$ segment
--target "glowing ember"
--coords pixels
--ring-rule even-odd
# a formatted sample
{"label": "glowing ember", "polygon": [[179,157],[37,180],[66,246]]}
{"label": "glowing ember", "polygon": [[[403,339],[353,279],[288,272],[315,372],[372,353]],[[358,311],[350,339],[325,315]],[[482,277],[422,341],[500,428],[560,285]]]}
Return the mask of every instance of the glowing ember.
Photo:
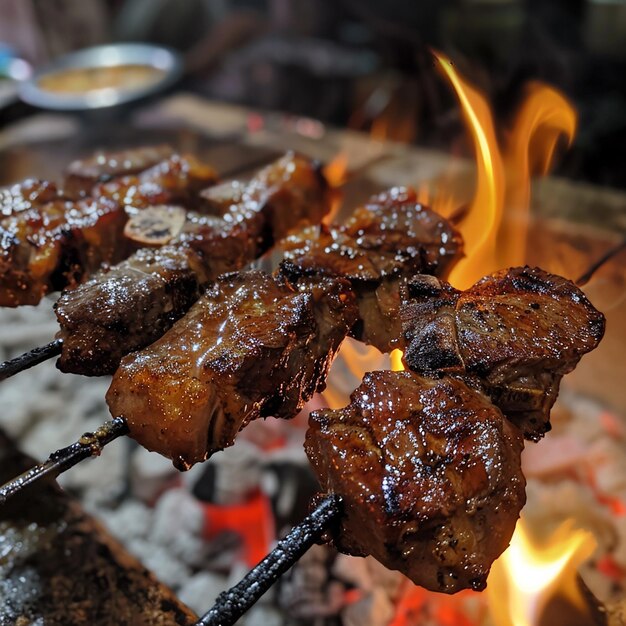
{"label": "glowing ember", "polygon": [[558,528],[546,542],[538,545],[532,541],[521,519],[508,549],[493,565],[488,581],[487,593],[494,622],[500,626],[537,626],[547,601],[558,591],[568,599],[571,604],[581,611],[585,611],[585,605],[578,589],[576,579],[578,567],[590,556],[596,546],[595,538],[587,531],[573,528],[573,524],[567,522]]}

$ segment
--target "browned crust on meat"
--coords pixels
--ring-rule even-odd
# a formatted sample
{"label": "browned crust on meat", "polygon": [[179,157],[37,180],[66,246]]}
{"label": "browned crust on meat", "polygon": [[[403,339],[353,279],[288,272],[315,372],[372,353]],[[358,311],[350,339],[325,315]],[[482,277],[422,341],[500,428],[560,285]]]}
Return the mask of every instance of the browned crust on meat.
{"label": "browned crust on meat", "polygon": [[398,569],[416,583],[430,590],[452,593],[466,588],[483,589],[492,563],[508,545],[525,498],[525,481],[521,471],[520,454],[524,444],[521,435],[486,397],[454,379],[426,379],[409,372],[388,372],[367,373],[360,387],[353,392],[350,405],[342,409],[317,411],[311,414],[305,449],[324,490],[342,495],[345,513],[334,539],[340,551],[357,555],[372,555],[389,569]]}
{"label": "browned crust on meat", "polygon": [[323,388],[330,364],[356,315],[351,293],[345,280],[326,279],[296,290],[281,280],[256,270],[223,275],[214,287],[194,305],[187,315],[159,340],[144,350],[123,358],[107,396],[111,414],[125,417],[132,436],[150,450],[155,450],[172,459],[178,467],[185,468],[205,459],[209,454],[232,444],[238,431],[253,419],[270,415],[292,418],[314,392]]}
{"label": "browned crust on meat", "polygon": [[499,271],[482,279],[470,288],[462,292],[437,279],[418,276],[408,285],[402,311],[403,332],[406,343],[405,362],[414,371],[429,374],[447,373],[466,378],[469,383],[484,389],[507,416],[520,426],[528,439],[537,440],[550,429],[549,412],[556,399],[561,377],[573,370],[582,356],[596,347],[604,334],[605,318],[589,301],[581,290],[570,281],[537,268],[519,267]]}

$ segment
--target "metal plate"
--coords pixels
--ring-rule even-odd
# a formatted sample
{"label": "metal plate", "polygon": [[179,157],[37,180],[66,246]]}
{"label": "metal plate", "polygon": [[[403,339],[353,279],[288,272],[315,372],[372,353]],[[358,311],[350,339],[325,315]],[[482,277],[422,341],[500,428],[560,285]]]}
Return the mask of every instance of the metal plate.
{"label": "metal plate", "polygon": [[[136,100],[161,92],[179,79],[182,74],[182,62],[177,52],[149,44],[113,44],[89,48],[63,56],[46,66],[36,71],[31,78],[20,84],[19,95],[25,102],[41,108],[68,111],[94,110],[113,107]],[[156,69],[162,71],[162,76],[146,84],[132,86],[91,89],[79,93],[69,92],[55,92],[41,87],[40,83],[41,79],[66,70],[97,68],[110,68],[125,65],[138,65]]]}

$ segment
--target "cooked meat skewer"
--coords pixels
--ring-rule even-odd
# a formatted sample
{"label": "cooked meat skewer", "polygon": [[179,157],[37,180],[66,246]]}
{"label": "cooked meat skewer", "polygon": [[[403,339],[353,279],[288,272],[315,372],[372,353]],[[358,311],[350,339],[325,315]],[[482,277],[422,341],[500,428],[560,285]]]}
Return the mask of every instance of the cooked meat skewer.
{"label": "cooked meat skewer", "polygon": [[[482,588],[491,563],[508,543],[525,498],[519,457],[524,442],[520,431],[502,415],[485,394],[450,376],[431,380],[410,372],[378,372],[366,375],[362,385],[352,395],[350,406],[338,411],[320,411],[312,414],[305,447],[323,486],[333,494],[342,496],[347,507],[338,527],[330,530],[339,548],[353,554],[371,553],[388,567],[399,569],[424,587],[450,593],[466,587]],[[243,380],[242,372],[251,372],[238,353],[220,352],[218,340],[210,347],[215,358],[201,358],[194,371],[199,381],[215,388],[192,394],[186,401],[202,407],[204,398],[218,397],[224,380],[231,386],[222,393],[222,408],[235,395],[228,374],[240,363],[239,380]],[[183,421],[174,419],[185,443],[194,435]],[[257,352],[260,344],[253,335],[242,353]],[[235,294],[238,273],[218,280],[218,284],[231,279],[231,294]],[[10,482],[7,498],[20,490],[19,480]],[[209,374],[203,374],[204,364],[222,378],[214,382]],[[252,375],[245,379],[245,388],[254,390],[256,381]],[[266,319],[274,318],[271,304],[281,298],[270,298]],[[257,317],[264,318],[263,306],[252,306]],[[273,347],[272,333],[259,333]],[[183,345],[183,352],[198,353],[200,347],[192,345],[190,351]],[[142,371],[141,362],[131,363],[131,370]],[[279,281],[257,271],[258,279]],[[279,327],[284,333],[289,328],[279,319]],[[227,597],[226,610],[237,594]],[[231,345],[237,333],[227,332]],[[144,393],[140,375],[137,389]],[[242,327],[251,322],[244,314]],[[221,417],[219,405],[213,416]],[[125,429],[123,417],[116,420]],[[133,403],[132,392],[126,401]],[[228,408],[237,407],[237,399]]]}
{"label": "cooked meat skewer", "polygon": [[341,277],[349,280],[357,296],[359,307],[359,323],[351,330],[354,337],[387,353],[400,345],[401,329],[399,314],[400,289],[403,279],[421,273],[444,276],[462,251],[461,235],[443,217],[417,202],[415,190],[399,187],[374,196],[362,207],[357,208],[344,225],[322,226],[318,232],[312,228],[289,236],[282,245],[285,250],[285,261],[282,265],[283,270],[292,280],[302,276],[326,276]]}
{"label": "cooked meat skewer", "polygon": [[[249,272],[237,274],[232,285],[223,278],[161,339],[144,350],[124,358],[107,396],[112,414],[124,416],[134,436],[148,449],[160,451],[183,468],[203,459],[216,450],[231,445],[238,431],[251,419],[269,414],[290,418],[320,383],[301,382],[306,361],[284,334],[290,323],[295,333],[302,326],[308,353],[324,376],[335,351],[348,330],[354,329],[357,316],[366,317],[368,307],[375,306],[378,313],[388,306],[387,320],[397,316],[398,299],[370,297],[378,284],[399,295],[400,279],[417,271],[441,271],[459,248],[458,237],[444,219],[416,203],[411,191],[395,190],[374,198],[366,208],[358,209],[344,227],[335,228],[347,245],[340,249],[331,247],[326,257],[321,250],[328,248],[326,230],[309,244],[310,257],[293,255],[284,262],[276,280]],[[341,297],[327,313],[315,311],[316,322],[295,316],[300,304],[275,286],[282,283],[285,290],[285,279],[302,295],[303,288],[313,295],[336,284],[343,284]],[[328,346],[313,334],[316,325],[331,337],[330,328],[337,335]],[[353,264],[347,281],[334,264]],[[266,357],[262,350],[270,340],[277,349]],[[268,388],[264,378],[278,367]],[[254,311],[254,323],[245,321],[250,308]],[[372,327],[366,339],[380,337]],[[303,241],[299,235],[288,238],[286,247],[295,240]],[[349,260],[342,259],[350,242]],[[378,343],[382,349],[388,348],[388,340]],[[354,284],[363,288],[354,295]],[[278,388],[283,396],[279,399],[275,394]],[[296,384],[281,389],[291,380]],[[312,265],[318,259],[321,267]]]}
{"label": "cooked meat skewer", "polygon": [[360,387],[353,392],[350,404],[343,409],[318,411],[311,414],[304,448],[323,489],[343,497],[345,513],[332,537],[341,552],[362,556],[371,554],[388,568],[399,570],[417,584],[431,590],[452,593],[466,588],[483,589],[491,564],[508,545],[525,499],[525,480],[521,471],[522,435],[484,395],[451,378],[427,379],[410,372],[383,371],[366,374]]}
{"label": "cooked meat skewer", "polygon": [[328,209],[326,184],[315,163],[303,157],[287,154],[260,172],[244,187],[234,183],[225,184],[205,193],[205,199],[221,217],[190,213],[180,233],[165,246],[157,249],[142,249],[117,266],[101,272],[76,289],[63,293],[54,307],[61,327],[58,337],[63,340],[63,350],[58,366],[63,371],[88,375],[112,374],[124,355],[147,346],[157,339],[178,319],[183,316],[207,285],[222,273],[238,269],[257,258],[291,227],[320,220]]}
{"label": "cooked meat skewer", "polygon": [[[15,306],[38,303],[47,292],[74,286],[105,264],[118,263],[139,246],[123,234],[129,211],[138,210],[154,204],[180,202],[197,197],[193,204],[201,207],[208,204],[195,193],[216,181],[216,174],[213,169],[198,162],[192,157],[172,155],[168,159],[141,173],[138,178],[130,177],[115,180],[95,188],[93,197],[80,194],[78,198],[68,199],[66,191],[58,192],[53,184],[28,181],[3,191],[0,218],[0,306]],[[119,153],[113,161],[122,163],[123,155],[133,153]],[[143,159],[142,165],[153,164]]]}
{"label": "cooked meat skewer", "polygon": [[[208,454],[231,444],[238,430],[252,419],[272,414],[287,418],[294,416],[313,393],[323,387],[327,372],[341,342],[356,318],[354,297],[346,281],[328,278],[305,282],[296,290],[279,277],[272,277],[260,270],[230,274],[220,278],[212,290],[195,304],[187,317],[194,334],[187,333],[180,343],[177,325],[147,350],[126,357],[107,395],[112,410],[130,414],[128,424],[124,416],[114,417],[115,437],[131,432],[150,449],[156,449],[173,459],[180,470],[206,458]],[[87,456],[90,449],[80,442],[51,455],[49,460],[0,488],[0,503],[30,484],[52,473],[56,476]],[[107,442],[100,437],[94,455]],[[99,430],[108,432],[106,425]]]}
{"label": "cooked meat skewer", "polygon": [[[399,332],[399,286],[401,279],[420,271],[444,272],[458,254],[461,238],[440,216],[416,203],[413,190],[398,188],[373,197],[366,206],[356,210],[345,226],[333,226],[329,230],[313,226],[283,241],[287,261],[283,264],[283,273],[296,283],[299,276],[338,276],[345,269],[358,298],[361,316],[351,333],[383,350],[391,349]],[[68,340],[59,366],[65,371],[94,375],[113,372],[123,354],[147,345],[160,336],[197,296],[203,278],[193,279],[194,272],[185,272],[185,254],[191,255],[194,268],[203,267],[193,245],[184,250],[169,248],[141,252],[108,273],[101,273],[79,288],[62,296],[57,307],[62,329],[60,336]],[[246,255],[237,250],[237,244],[254,241],[255,221],[258,217],[252,199],[266,189],[269,181],[275,181],[275,191],[259,209],[274,226],[273,240],[282,236],[296,220],[301,223],[322,215],[325,204],[318,180],[307,161],[296,160],[297,168],[268,168],[249,184],[250,191],[240,183],[226,183],[206,190],[203,195],[216,212],[245,210],[243,216],[224,224],[206,215],[195,223],[191,221],[179,238],[187,242],[193,229],[203,232],[205,259],[225,259],[233,261],[229,267],[213,263],[212,274],[238,268],[259,253],[251,247]],[[149,311],[150,323],[137,324],[141,318],[136,311]],[[110,307],[111,284],[115,289],[115,308]],[[239,225],[232,236],[225,235],[234,225]],[[209,229],[213,223],[218,234],[212,237]],[[329,238],[342,244],[329,246]],[[250,219],[253,228],[243,229]],[[177,297],[178,306],[170,302]]]}
{"label": "cooked meat skewer", "polygon": [[[229,211],[228,188],[237,189],[237,183],[226,183],[216,188],[216,193],[212,194],[207,190],[203,190],[202,197],[203,208],[215,214],[231,213],[226,229],[224,222],[207,215],[188,214],[188,222],[180,236],[187,241],[192,238],[199,239],[202,235],[210,239],[209,234],[214,233],[213,241],[218,244],[214,246],[213,253],[217,258],[221,248],[224,263],[237,252],[236,247],[237,239],[245,247],[245,233],[243,228],[237,225],[237,221],[245,221],[246,216],[258,221],[252,214],[253,210],[249,212],[234,210]],[[1,215],[9,216],[13,213],[30,209],[34,205],[47,203],[58,196],[57,188],[53,183],[31,180],[21,183],[0,191]],[[60,353],[63,341],[59,337],[44,346],[38,347],[13,359],[0,364],[0,379],[1,381]],[[299,215],[304,221],[306,207],[285,206],[291,197],[283,193],[280,198],[281,207],[292,216]],[[142,260],[153,258],[159,254],[154,251],[148,252],[144,251],[139,254],[135,275],[142,275]],[[155,202],[167,200],[169,196],[147,196],[148,191],[156,194],[157,187],[152,187],[151,191],[144,188],[143,197]],[[317,203],[311,210],[313,220],[323,212]],[[143,211],[139,217],[131,219],[130,223],[141,219],[152,211]],[[168,258],[166,250],[164,256],[165,265],[163,272],[168,271]],[[232,235],[233,245],[228,246],[228,232]],[[107,278],[113,278],[112,273],[120,269],[113,268]],[[117,201],[126,201],[131,199],[118,197]],[[275,231],[279,234],[283,231],[279,225]],[[231,270],[236,264],[223,266]],[[253,238],[248,245],[256,245]],[[137,201],[137,194],[133,193],[133,199]],[[262,189],[258,183],[257,194]],[[119,272],[123,281],[124,271]],[[158,276],[153,282],[159,284]],[[127,153],[118,153],[116,158]],[[173,261],[169,261],[170,270]],[[216,265],[216,272],[220,268]]]}
{"label": "cooked meat skewer", "polygon": [[145,447],[171,458],[179,469],[186,469],[217,451],[233,444],[236,435],[250,420],[271,415],[292,418],[315,392],[324,389],[328,369],[341,343],[356,319],[356,305],[347,280],[326,278],[300,283],[294,288],[283,279],[257,270],[223,275],[216,283],[171,330],[148,348],[124,357],[106,396],[111,413],[126,420],[132,436]]}
{"label": "cooked meat skewer", "polygon": [[464,379],[467,383],[484,391],[509,419],[521,428],[526,438],[537,442],[550,428],[549,414],[558,394],[559,384],[563,375],[573,370],[582,356],[596,347],[604,334],[605,318],[572,282],[537,268],[522,267],[502,270],[482,279],[466,291],[459,291],[439,279],[428,276],[416,277],[408,283],[406,299],[402,307],[402,326],[406,347],[403,360],[409,369],[427,375],[449,374]]}

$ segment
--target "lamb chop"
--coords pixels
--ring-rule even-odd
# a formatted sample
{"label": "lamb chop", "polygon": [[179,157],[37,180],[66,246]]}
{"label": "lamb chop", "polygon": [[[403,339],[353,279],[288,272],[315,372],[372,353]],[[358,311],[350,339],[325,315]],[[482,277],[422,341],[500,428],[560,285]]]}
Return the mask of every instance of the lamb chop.
{"label": "lamb chop", "polygon": [[183,316],[204,288],[220,274],[238,269],[255,259],[273,245],[275,237],[304,221],[319,221],[328,209],[326,184],[312,161],[293,154],[289,153],[257,174],[244,190],[233,184],[220,188],[214,195],[205,192],[205,200],[219,216],[189,213],[179,233],[162,249],[141,250],[116,267],[102,271],[76,289],[63,293],[55,307],[61,329],[57,337],[63,338],[63,350],[57,366],[63,371],[91,375],[113,373],[124,355],[147,346],[161,336],[179,318]]}
{"label": "lamb chop", "polygon": [[399,315],[400,297],[400,286],[404,279],[420,272],[442,276],[460,255],[462,244],[460,235],[444,218],[417,202],[415,191],[408,188],[394,188],[386,192],[373,197],[362,207],[356,209],[345,224],[312,228],[291,235],[284,241],[285,259],[282,265],[283,272],[293,279],[303,276],[330,276],[348,278],[357,296],[359,305],[359,321],[352,331],[353,336],[386,352],[398,347],[401,341],[401,328]]}
{"label": "lamb chop", "polygon": [[491,564],[508,546],[525,499],[525,480],[521,470],[522,435],[483,394],[452,378],[429,379],[410,372],[380,371],[366,374],[361,385],[352,393],[350,404],[342,409],[316,411],[311,414],[305,445],[306,453],[323,488],[328,492],[342,495],[345,513],[333,533],[333,540],[341,552],[361,556],[371,554],[388,568],[399,570],[417,584],[434,591],[452,593],[467,588],[483,590]]}
{"label": "lamb chop", "polygon": [[119,179],[93,188],[94,197],[77,190],[103,177],[102,171],[111,171],[105,164],[116,163],[121,171],[134,170],[153,163],[154,159],[164,157],[164,149],[143,149],[149,152],[150,158],[140,150],[110,155],[103,166],[78,167],[76,163],[71,166],[67,181],[71,188],[69,195],[78,195],[79,199],[68,199],[68,191],[58,192],[54,184],[30,180],[2,192],[0,220],[0,306],[15,306],[38,303],[46,293],[75,286],[103,266],[118,263],[138,248],[133,241],[123,235],[129,214],[150,205],[175,202],[201,206],[206,204],[196,192],[216,181],[215,170],[189,157],[173,155],[136,177]]}
{"label": "lamb chop", "polygon": [[439,279],[429,276],[415,277],[407,284],[406,299],[402,307],[402,327],[406,345],[404,360],[409,369],[427,375],[450,374],[487,393],[508,418],[521,428],[527,439],[537,441],[550,429],[549,414],[558,394],[559,384],[563,375],[573,370],[582,356],[596,347],[604,334],[605,318],[593,306],[580,289],[568,280],[537,268],[519,267],[499,271],[482,279],[466,291],[459,291]]}
{"label": "lamb chop", "polygon": [[356,317],[354,298],[347,282],[341,279],[326,278],[303,281],[294,288],[281,278],[253,270],[223,275],[173,328],[150,346],[123,359],[107,394],[111,414],[124,417],[133,437],[148,449],[157,451],[172,459],[178,468],[185,469],[233,443],[237,432],[253,419],[270,415],[286,418],[293,417],[314,392],[324,389],[327,373],[334,356]]}

